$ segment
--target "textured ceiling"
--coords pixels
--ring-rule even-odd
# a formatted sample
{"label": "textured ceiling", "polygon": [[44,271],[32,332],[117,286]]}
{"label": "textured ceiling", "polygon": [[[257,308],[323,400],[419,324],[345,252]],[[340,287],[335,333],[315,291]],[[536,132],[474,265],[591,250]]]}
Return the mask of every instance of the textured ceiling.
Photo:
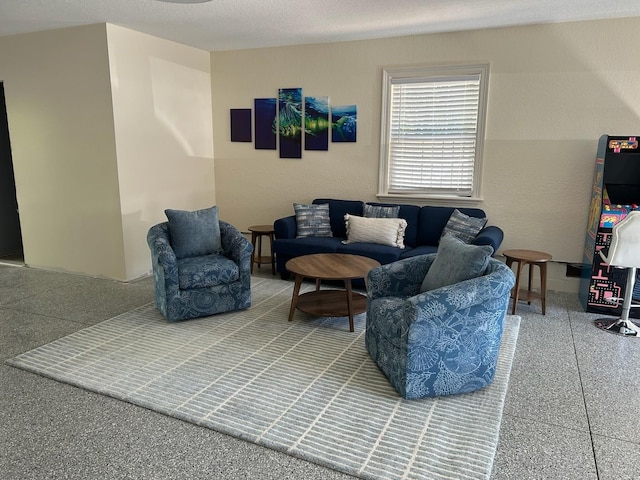
{"label": "textured ceiling", "polygon": [[618,0],[611,2],[600,0],[219,0],[191,5],[166,3],[156,0],[0,0],[0,36],[97,23],[111,23],[159,37],[211,51],[353,40],[494,27],[635,16],[640,16],[640,0]]}

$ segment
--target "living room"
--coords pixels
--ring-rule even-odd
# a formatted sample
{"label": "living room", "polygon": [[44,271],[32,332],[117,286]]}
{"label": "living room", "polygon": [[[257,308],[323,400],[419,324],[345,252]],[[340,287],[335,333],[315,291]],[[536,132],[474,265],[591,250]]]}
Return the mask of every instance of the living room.
{"label": "living room", "polygon": [[[564,403],[563,381],[575,388],[575,356],[565,355],[572,333],[555,317],[569,297],[556,292],[577,293],[578,279],[566,277],[566,263],[581,263],[598,139],[602,134],[633,135],[638,116],[636,85],[640,67],[626,59],[629,46],[638,44],[640,17],[427,34],[382,39],[223,51],[206,51],[108,23],[0,37],[0,78],[5,90],[26,263],[37,270],[73,273],[117,281],[123,285],[100,284],[114,302],[133,308],[149,297],[150,255],[144,238],[150,226],[165,220],[164,208],[197,209],[217,204],[222,218],[246,232],[250,225],[263,224],[293,213],[292,204],[323,197],[377,201],[379,171],[382,68],[397,65],[489,63],[489,98],[482,170],[482,201],[463,203],[486,210],[490,224],[500,225],[506,235],[500,249],[531,248],[553,254],[548,283],[557,307],[545,318],[536,314],[534,331],[550,345],[545,370],[529,369],[524,360],[534,357],[525,347],[518,372],[527,371],[531,390],[545,390],[545,427],[515,419],[513,401],[502,439],[510,448],[499,457],[498,478],[522,478],[532,463],[539,463],[538,478],[552,478],[557,471],[583,479],[585,470],[602,478],[633,478],[603,474],[614,470],[615,452],[595,468],[590,444],[569,419],[584,422],[580,405]],[[50,443],[61,449],[73,445],[61,458],[84,456],[82,431],[90,438],[94,424],[112,424],[101,445],[115,444],[116,456],[106,467],[108,472],[158,474],[144,469],[145,462],[174,473],[212,465],[196,463],[206,455],[216,459],[221,478],[241,478],[272,469],[269,455],[243,445],[231,447],[199,429],[189,430],[179,422],[129,410],[110,399],[79,394],[4,370],[13,390],[46,404],[51,390],[65,409],[59,418],[51,411]],[[277,151],[256,150],[252,143],[230,142],[229,110],[252,107],[254,98],[274,97],[281,87],[299,87],[311,95],[329,95],[332,104],[358,106],[358,142],[329,144],[329,151],[303,151],[301,159],[280,159]],[[67,289],[91,293],[74,313],[87,309],[100,310],[101,293],[93,280],[75,279]],[[297,470],[280,457],[275,478],[309,478],[310,466]],[[189,458],[174,470],[151,456],[171,458],[171,453]],[[624,446],[623,440],[600,436],[601,451]],[[67,316],[46,340],[74,331]],[[90,403],[105,406],[98,422],[92,417]],[[19,307],[1,309],[26,322]],[[23,436],[18,451],[31,455]],[[77,427],[75,416],[87,417],[86,426]],[[533,335],[530,330],[521,341],[526,345]],[[587,344],[592,337],[588,333],[578,341]],[[104,309],[115,315],[120,312],[113,306]],[[524,384],[512,380],[515,391]],[[525,305],[523,315],[534,315]],[[136,458],[126,458],[130,447]],[[64,466],[55,471],[62,478]]]}

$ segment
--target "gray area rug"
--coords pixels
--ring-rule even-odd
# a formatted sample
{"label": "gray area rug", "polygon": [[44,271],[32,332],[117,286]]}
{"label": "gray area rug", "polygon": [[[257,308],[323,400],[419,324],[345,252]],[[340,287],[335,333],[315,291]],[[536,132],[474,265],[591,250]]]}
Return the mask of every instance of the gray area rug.
{"label": "gray area rug", "polygon": [[152,303],[105,321],[8,360],[8,364],[197,424],[362,478],[371,479],[489,479],[497,445],[504,401],[521,318],[508,316],[495,381],[486,389],[469,394],[431,399],[403,401],[368,356],[364,346],[365,314],[357,315],[354,334],[348,331],[348,318],[315,319],[297,311],[293,322],[287,322],[293,283],[253,277],[253,306],[248,310],[178,323],[167,323]]}

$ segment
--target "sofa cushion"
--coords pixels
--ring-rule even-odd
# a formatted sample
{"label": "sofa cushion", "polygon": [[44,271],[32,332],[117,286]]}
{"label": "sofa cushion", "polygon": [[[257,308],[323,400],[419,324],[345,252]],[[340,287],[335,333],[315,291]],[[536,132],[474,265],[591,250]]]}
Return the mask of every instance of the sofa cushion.
{"label": "sofa cushion", "polygon": [[487,221],[486,217],[480,218],[473,217],[466,215],[457,209],[454,209],[442,233],[441,238],[449,234],[454,236],[466,243],[471,243],[482,229],[485,225]]}
{"label": "sofa cushion", "polygon": [[425,245],[412,248],[405,248],[402,252],[400,256],[401,259],[422,255],[429,254],[433,254],[437,252],[437,246]]}
{"label": "sofa cushion", "polygon": [[452,235],[446,235],[441,240],[433,263],[429,269],[421,286],[421,292],[427,291],[454,284],[480,276],[485,271],[494,249],[489,246],[479,246],[467,244]]}
{"label": "sofa cushion", "polygon": [[404,233],[407,224],[406,220],[397,218],[369,218],[346,214],[344,218],[346,223],[347,235],[347,239],[343,243],[347,244],[361,242],[379,244],[404,248]]}
{"label": "sofa cushion", "polygon": [[316,199],[311,203],[316,204],[320,204],[324,203],[329,204],[331,229],[334,237],[346,238],[346,230],[344,218],[345,214],[363,216],[363,201],[327,199]]}
{"label": "sofa cushion", "polygon": [[329,204],[315,204],[309,205],[294,203],[297,228],[296,238],[313,237],[331,237],[332,235],[329,217]]}
{"label": "sofa cushion", "polygon": [[306,237],[295,239],[278,239],[274,241],[273,248],[277,257],[283,256],[292,258],[298,256],[319,253],[335,253],[339,245],[341,245],[341,239],[333,237]]}
{"label": "sofa cushion", "polygon": [[400,209],[400,205],[388,206],[365,204],[364,207],[364,217],[371,218],[398,218]]}
{"label": "sofa cushion", "polygon": [[179,259],[177,263],[179,287],[182,290],[214,287],[218,285],[231,283],[239,280],[239,267],[235,262],[222,255],[213,254],[209,255]]}
{"label": "sofa cushion", "polygon": [[165,214],[168,219],[170,242],[177,259],[198,256],[222,253],[222,248],[217,205],[209,208],[195,211],[189,211],[166,209]]}
{"label": "sofa cushion", "polygon": [[377,261],[381,264],[387,264],[396,261],[400,258],[400,254],[405,250],[399,248],[385,245],[369,243],[353,243],[351,244],[340,244],[337,248],[336,252],[339,253],[365,256],[373,259]]}

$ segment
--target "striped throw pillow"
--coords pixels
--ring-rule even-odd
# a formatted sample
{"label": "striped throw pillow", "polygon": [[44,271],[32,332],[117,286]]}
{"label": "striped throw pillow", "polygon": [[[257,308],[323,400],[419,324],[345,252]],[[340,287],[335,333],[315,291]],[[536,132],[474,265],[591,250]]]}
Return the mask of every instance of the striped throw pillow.
{"label": "striped throw pillow", "polygon": [[297,238],[310,237],[332,237],[332,232],[330,224],[329,209],[329,204],[300,204],[294,203],[294,208],[297,226]]}
{"label": "striped throw pillow", "polygon": [[371,218],[398,218],[400,209],[400,206],[383,206],[364,204],[364,217]]}
{"label": "striped throw pillow", "polygon": [[470,243],[477,235],[487,222],[487,218],[481,218],[471,217],[455,209],[451,215],[444,229],[440,238],[442,239],[445,235],[449,234],[461,240],[466,243]]}

